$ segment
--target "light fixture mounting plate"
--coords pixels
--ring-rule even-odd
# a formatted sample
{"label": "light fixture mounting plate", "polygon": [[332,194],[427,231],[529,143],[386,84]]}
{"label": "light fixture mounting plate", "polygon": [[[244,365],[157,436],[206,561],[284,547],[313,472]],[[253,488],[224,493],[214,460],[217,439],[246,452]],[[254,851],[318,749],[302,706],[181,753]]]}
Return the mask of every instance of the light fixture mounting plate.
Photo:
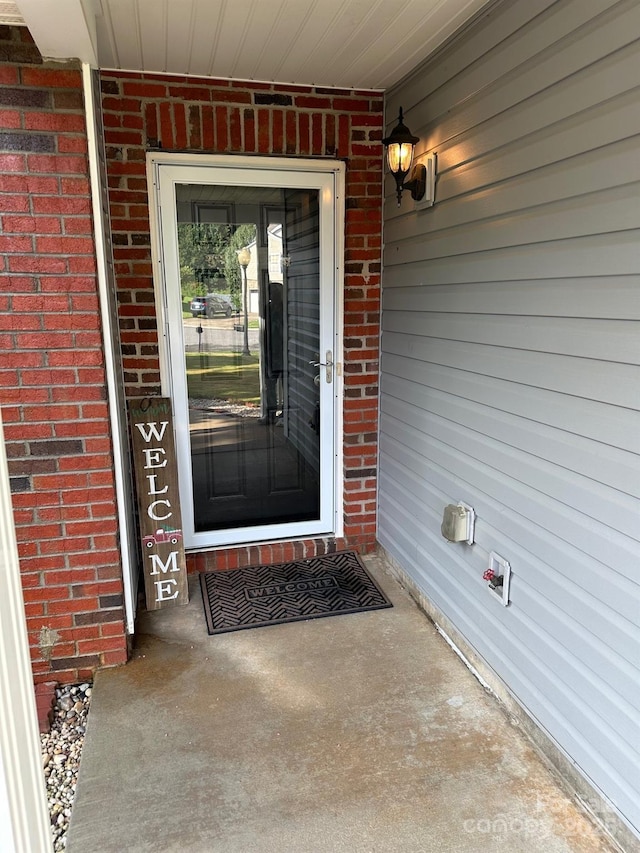
{"label": "light fixture mounting plate", "polygon": [[423,166],[425,171],[424,178],[424,192],[422,196],[417,199],[412,191],[412,197],[414,200],[414,208],[418,210],[433,206],[435,199],[435,184],[437,161],[436,153],[428,153],[415,156],[414,166],[410,177],[413,179],[413,171],[419,166]]}

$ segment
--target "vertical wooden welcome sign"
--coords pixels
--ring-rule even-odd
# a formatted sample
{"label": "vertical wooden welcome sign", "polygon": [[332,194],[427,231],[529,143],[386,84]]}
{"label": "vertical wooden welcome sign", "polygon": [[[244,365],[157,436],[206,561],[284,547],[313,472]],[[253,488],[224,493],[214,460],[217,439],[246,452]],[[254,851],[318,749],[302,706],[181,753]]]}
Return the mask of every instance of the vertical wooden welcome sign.
{"label": "vertical wooden welcome sign", "polygon": [[156,610],[174,604],[186,604],[188,600],[188,587],[179,498],[177,468],[170,399],[158,397],[131,400],[127,403],[132,440],[133,460],[137,493],[146,601],[147,610]]}

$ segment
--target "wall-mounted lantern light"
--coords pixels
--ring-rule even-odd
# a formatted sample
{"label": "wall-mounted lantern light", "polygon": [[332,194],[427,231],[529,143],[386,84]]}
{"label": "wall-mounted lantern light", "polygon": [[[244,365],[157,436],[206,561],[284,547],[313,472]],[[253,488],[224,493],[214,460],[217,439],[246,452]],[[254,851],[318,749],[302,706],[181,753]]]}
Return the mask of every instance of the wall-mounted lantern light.
{"label": "wall-mounted lantern light", "polygon": [[[433,205],[435,178],[435,155],[427,155],[426,163],[419,163],[412,167],[415,146],[420,139],[413,135],[404,123],[402,106],[399,111],[398,123],[389,136],[382,140],[387,150],[387,159],[389,168],[395,179],[397,192],[398,206],[400,206],[403,190],[409,190],[414,201],[420,202],[419,207]],[[410,181],[404,180],[411,171]]]}

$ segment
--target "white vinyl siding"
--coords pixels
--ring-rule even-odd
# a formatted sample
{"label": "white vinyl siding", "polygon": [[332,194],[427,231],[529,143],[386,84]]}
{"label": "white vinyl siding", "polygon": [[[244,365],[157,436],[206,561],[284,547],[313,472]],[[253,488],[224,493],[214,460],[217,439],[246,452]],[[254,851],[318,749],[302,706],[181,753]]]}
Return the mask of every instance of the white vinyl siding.
{"label": "white vinyl siding", "polygon": [[[386,97],[387,130],[391,130],[401,104],[410,130],[420,137],[418,152],[437,152],[436,206],[416,212],[409,197],[397,208],[391,180],[386,184],[382,332],[379,518],[379,541],[499,675],[517,699],[636,832],[640,830],[640,261],[640,6],[634,0],[506,0],[496,5]],[[449,544],[440,534],[443,507],[461,499],[477,511],[476,545]],[[510,607],[504,609],[481,578],[493,549],[510,561],[513,571]]]}

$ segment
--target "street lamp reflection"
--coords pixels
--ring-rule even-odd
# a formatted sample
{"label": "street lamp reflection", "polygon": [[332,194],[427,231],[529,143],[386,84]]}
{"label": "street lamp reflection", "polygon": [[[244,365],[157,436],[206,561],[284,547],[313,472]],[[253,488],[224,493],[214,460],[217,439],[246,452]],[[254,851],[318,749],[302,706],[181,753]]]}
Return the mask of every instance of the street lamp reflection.
{"label": "street lamp reflection", "polygon": [[244,324],[243,322],[244,341],[242,355],[250,355],[248,339],[248,298],[247,275],[247,268],[251,259],[251,254],[248,247],[244,247],[237,252],[238,262],[241,268],[242,272],[243,304]]}

